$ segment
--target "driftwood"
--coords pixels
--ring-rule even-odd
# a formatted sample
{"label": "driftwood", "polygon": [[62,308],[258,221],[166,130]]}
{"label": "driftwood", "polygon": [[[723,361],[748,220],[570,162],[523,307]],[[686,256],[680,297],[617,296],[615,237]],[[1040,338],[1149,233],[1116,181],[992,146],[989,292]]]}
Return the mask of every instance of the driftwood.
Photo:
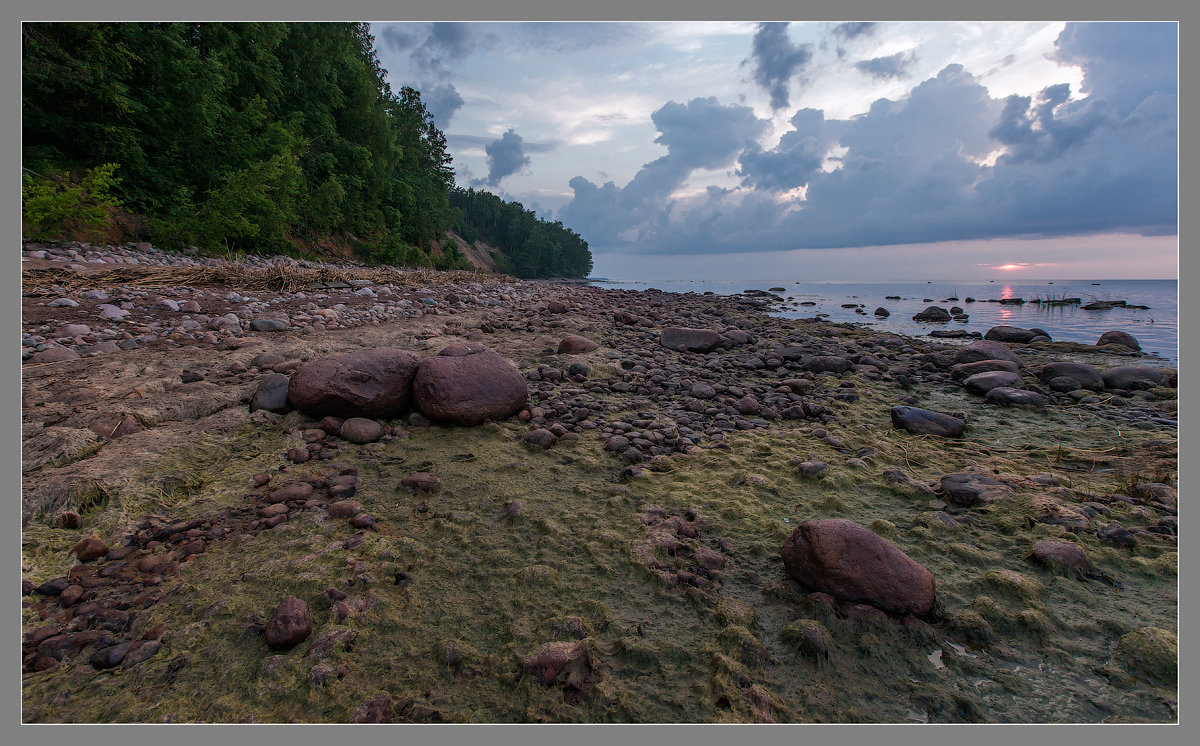
{"label": "driftwood", "polygon": [[[279,265],[267,268],[255,269],[232,263],[216,266],[190,267],[124,266],[80,272],[65,268],[24,269],[22,273],[23,294],[31,296],[46,296],[74,289],[128,286],[135,287],[157,287],[228,288],[237,290],[294,292],[327,283],[368,281],[373,285],[391,284],[402,287],[433,285],[453,285],[480,280],[478,273],[463,270],[443,271],[424,269],[409,269],[358,267],[336,268],[309,268]],[[505,279],[505,276],[488,275],[488,279]]]}

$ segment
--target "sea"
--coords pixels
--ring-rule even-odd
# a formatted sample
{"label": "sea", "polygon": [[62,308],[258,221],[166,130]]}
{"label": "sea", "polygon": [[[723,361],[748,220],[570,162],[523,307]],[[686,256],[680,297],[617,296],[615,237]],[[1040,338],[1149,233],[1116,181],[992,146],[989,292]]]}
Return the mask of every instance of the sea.
{"label": "sea", "polygon": [[[1122,330],[1137,338],[1143,351],[1178,364],[1178,284],[1176,280],[1107,280],[939,281],[920,283],[873,282],[725,281],[690,280],[646,282],[588,278],[597,287],[643,290],[654,288],[665,292],[734,295],[750,290],[768,291],[772,288],[785,288],[774,293],[787,301],[771,315],[787,318],[822,318],[832,322],[849,322],[909,336],[927,337],[933,329],[956,329],[983,333],[997,325],[1044,329],[1054,340],[1094,344],[1105,330]],[[959,305],[970,316],[967,322],[921,323],[911,317],[932,304],[948,309]],[[1093,301],[1121,301],[1147,309],[1115,307],[1108,310],[1085,310],[1081,307]],[[1043,301],[1079,297],[1080,305],[1053,305],[1029,302],[1038,299]],[[994,300],[1024,298],[1025,304],[1000,304]],[[877,318],[873,311],[881,306],[891,312],[887,318]],[[843,305],[860,304],[865,316]]]}

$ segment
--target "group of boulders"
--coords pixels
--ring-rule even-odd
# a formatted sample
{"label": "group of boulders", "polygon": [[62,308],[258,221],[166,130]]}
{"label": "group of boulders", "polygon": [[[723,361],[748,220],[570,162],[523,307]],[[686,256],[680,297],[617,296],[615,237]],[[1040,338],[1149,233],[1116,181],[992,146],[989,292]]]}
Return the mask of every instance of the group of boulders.
{"label": "group of boulders", "polygon": [[412,408],[431,420],[470,426],[489,420],[500,420],[519,412],[529,396],[524,378],[514,366],[493,350],[477,344],[455,344],[447,347],[433,357],[422,360],[409,352],[398,348],[379,348],[362,350],[337,357],[319,359],[302,365],[289,377],[279,374],[270,375],[260,383],[250,407],[281,413],[294,408],[314,418],[330,416],[342,418],[389,419],[400,416]]}

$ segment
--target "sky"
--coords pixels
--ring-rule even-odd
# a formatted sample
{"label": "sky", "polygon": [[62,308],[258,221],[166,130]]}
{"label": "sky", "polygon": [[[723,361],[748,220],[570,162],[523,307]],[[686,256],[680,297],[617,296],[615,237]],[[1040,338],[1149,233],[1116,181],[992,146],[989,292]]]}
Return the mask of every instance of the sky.
{"label": "sky", "polygon": [[1171,23],[858,22],[834,23],[675,22],[671,23],[373,23],[378,54],[392,87],[416,87],[446,138],[459,186],[486,189],[580,233],[592,249],[596,277],[624,280],[710,279],[747,280],[1142,279],[1178,276],[1178,25]]}

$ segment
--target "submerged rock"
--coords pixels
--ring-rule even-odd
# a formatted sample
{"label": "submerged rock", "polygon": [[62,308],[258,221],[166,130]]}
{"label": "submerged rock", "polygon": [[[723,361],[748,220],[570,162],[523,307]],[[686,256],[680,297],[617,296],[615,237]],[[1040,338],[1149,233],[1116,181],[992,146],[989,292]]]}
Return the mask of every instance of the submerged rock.
{"label": "submerged rock", "polygon": [[788,574],[806,587],[828,593],[840,600],[868,604],[895,614],[925,615],[932,609],[934,601],[934,580],[932,574],[893,544],[861,525],[844,519],[820,519],[805,522],[796,528],[783,546],[782,555]]}

